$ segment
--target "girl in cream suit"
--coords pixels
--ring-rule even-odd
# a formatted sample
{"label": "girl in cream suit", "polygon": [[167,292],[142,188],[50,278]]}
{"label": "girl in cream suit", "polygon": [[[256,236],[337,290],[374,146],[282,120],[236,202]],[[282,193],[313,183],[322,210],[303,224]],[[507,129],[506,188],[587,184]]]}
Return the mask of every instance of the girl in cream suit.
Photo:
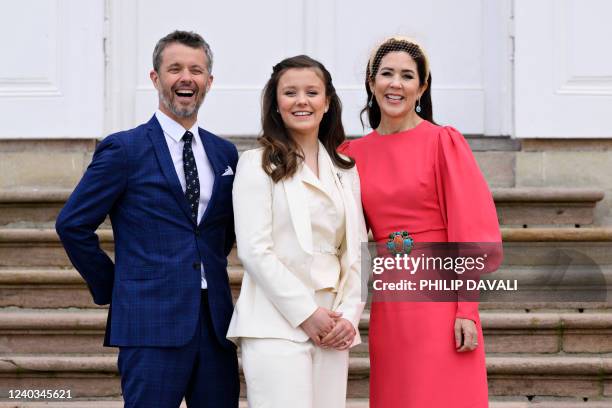
{"label": "girl in cream suit", "polygon": [[337,408],[345,406],[348,365],[348,349],[360,342],[358,324],[364,305],[361,298],[360,243],[367,240],[361,207],[358,175],[353,161],[337,154],[336,149],[345,139],[341,118],[341,106],[328,72],[322,64],[306,56],[298,56],[281,61],[275,66],[263,94],[263,133],[259,140],[263,147],[243,153],[238,163],[233,190],[233,195],[238,254],[245,268],[241,292],[230,324],[228,338],[240,345],[250,408]]}

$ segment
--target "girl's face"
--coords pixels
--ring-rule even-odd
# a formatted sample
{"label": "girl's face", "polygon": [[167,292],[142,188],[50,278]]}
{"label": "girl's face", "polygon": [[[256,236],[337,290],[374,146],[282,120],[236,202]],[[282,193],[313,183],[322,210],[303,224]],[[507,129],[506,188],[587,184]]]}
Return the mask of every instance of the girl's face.
{"label": "girl's face", "polygon": [[285,126],[292,136],[300,134],[310,134],[313,132],[318,135],[318,130],[323,116],[329,107],[329,102],[325,92],[325,85],[320,74],[316,69],[308,68],[290,68],[280,76],[277,87],[277,96],[278,109]]}

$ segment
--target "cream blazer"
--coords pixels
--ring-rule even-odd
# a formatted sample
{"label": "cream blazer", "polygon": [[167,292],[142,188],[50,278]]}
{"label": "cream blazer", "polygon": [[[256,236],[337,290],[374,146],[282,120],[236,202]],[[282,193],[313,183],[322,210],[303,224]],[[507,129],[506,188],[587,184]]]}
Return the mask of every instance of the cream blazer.
{"label": "cream blazer", "polygon": [[[240,337],[269,338],[278,338],[301,342],[309,340],[307,334],[298,326],[318,308],[314,298],[314,290],[310,273],[313,254],[312,230],[305,188],[299,175],[274,183],[262,168],[262,148],[243,152],[238,163],[233,188],[233,199],[238,255],[245,269],[241,290],[229,327],[227,338],[237,343]],[[367,237],[361,205],[360,184],[356,166],[348,170],[337,168],[325,151],[325,163],[320,163],[334,168],[333,175],[342,186],[342,196],[345,212],[345,237],[340,248],[340,274],[338,290],[332,309],[342,313],[344,318],[350,321],[358,332],[352,345],[360,344],[358,325],[365,304],[361,297],[361,242],[367,242]]]}

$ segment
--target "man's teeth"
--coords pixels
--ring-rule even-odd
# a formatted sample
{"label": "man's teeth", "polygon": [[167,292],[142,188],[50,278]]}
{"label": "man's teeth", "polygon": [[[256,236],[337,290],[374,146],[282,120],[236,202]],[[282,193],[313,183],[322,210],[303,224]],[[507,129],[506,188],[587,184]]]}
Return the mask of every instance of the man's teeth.
{"label": "man's teeth", "polygon": [[298,116],[308,116],[312,114],[311,112],[294,112],[293,115]]}
{"label": "man's teeth", "polygon": [[403,97],[398,95],[387,95],[385,96],[389,99],[395,100],[399,100],[403,99]]}
{"label": "man's teeth", "polygon": [[193,96],[194,92],[190,90],[177,90],[176,93],[179,96],[184,96],[188,97]]}

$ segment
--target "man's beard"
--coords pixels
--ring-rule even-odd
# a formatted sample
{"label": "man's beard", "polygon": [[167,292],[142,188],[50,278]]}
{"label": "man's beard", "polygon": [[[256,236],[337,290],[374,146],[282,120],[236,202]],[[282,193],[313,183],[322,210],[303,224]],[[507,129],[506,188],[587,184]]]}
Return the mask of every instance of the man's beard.
{"label": "man's beard", "polygon": [[170,96],[170,99],[162,89],[158,93],[159,99],[166,108],[175,115],[182,118],[187,118],[192,116],[197,113],[204,99],[204,94],[200,100],[196,99],[195,105],[192,107],[188,107],[182,108],[173,104]]}

